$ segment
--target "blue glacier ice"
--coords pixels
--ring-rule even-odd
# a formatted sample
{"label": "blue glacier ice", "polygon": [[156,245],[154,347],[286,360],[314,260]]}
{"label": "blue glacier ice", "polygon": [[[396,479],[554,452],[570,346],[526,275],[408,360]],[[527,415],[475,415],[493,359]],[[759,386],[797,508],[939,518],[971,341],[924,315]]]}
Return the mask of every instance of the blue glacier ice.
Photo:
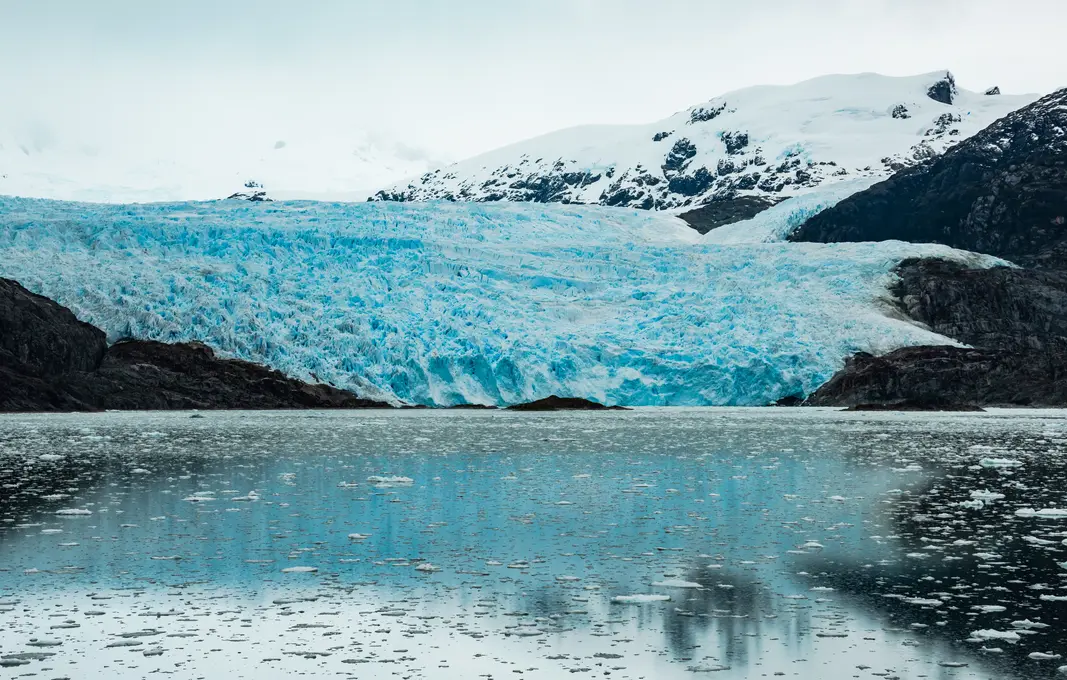
{"label": "blue glacier ice", "polygon": [[297,377],[330,382],[371,396],[421,404],[510,403],[559,394],[628,405],[761,405],[787,395],[808,393],[826,380],[857,350],[879,353],[914,344],[951,344],[950,340],[896,317],[885,300],[893,266],[908,256],[944,256],[986,266],[994,260],[937,246],[892,242],[872,244],[707,243],[675,217],[641,211],[570,205],[449,203],[255,203],[231,201],[133,205],[108,205],[0,197],[0,273],[71,308],[79,317],[104,329],[112,342],[124,337],[205,342],[224,354],[266,364]]}
{"label": "blue glacier ice", "polygon": [[815,215],[836,205],[843,200],[868,188],[879,181],[875,176],[847,181],[841,181],[816,188],[806,193],[791,197],[759,213],[750,219],[722,226],[708,232],[702,240],[706,243],[731,244],[771,242],[783,241],[804,223]]}

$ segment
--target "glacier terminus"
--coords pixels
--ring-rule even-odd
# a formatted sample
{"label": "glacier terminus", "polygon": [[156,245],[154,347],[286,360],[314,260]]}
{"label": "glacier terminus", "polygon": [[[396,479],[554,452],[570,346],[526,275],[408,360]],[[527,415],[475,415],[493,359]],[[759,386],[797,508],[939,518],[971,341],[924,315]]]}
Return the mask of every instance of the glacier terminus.
{"label": "glacier terminus", "polygon": [[454,203],[193,202],[137,205],[108,205],[0,197],[0,274],[54,299],[107,332],[109,342],[128,337],[166,341],[202,341],[227,356],[263,363],[298,378],[326,382],[391,402],[439,406],[470,404],[503,405],[559,394],[623,405],[761,405],[814,390],[838,370],[847,356],[859,351],[881,354],[907,345],[956,344],[905,319],[884,300],[894,266],[909,257],[941,257],[986,267],[1000,260],[934,245],[902,243],[794,244],[776,240],[796,211],[773,210],[754,231],[759,242],[713,243],[670,214],[598,206]]}

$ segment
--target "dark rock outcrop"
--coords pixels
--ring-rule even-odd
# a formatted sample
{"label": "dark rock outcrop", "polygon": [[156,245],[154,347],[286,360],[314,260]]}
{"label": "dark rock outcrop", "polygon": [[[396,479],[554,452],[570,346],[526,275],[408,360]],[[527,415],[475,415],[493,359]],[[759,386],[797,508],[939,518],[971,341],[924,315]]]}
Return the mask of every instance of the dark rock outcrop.
{"label": "dark rock outcrop", "polygon": [[[846,365],[808,399],[807,403],[814,406],[854,406],[880,404],[890,406],[903,403],[924,404],[1016,405],[1021,406],[1052,405],[1067,403],[1067,382],[1056,383],[1047,381],[1036,368],[1031,368],[1026,357],[1004,352],[943,346],[905,347],[880,357],[860,353],[846,360]],[[1036,384],[1045,388],[1040,393],[1033,389]]]}
{"label": "dark rock outcrop", "polygon": [[98,369],[91,373],[76,375],[69,382],[71,391],[84,401],[107,409],[140,410],[195,409],[357,408],[388,407],[388,404],[360,398],[353,393],[323,384],[312,384],[292,379],[279,372],[250,362],[217,358],[211,348],[199,343],[169,344],[151,341],[126,341],[111,345]]}
{"label": "dark rock outcrop", "polygon": [[794,241],[824,242],[898,240],[941,243],[963,249],[1000,256],[1020,264],[1043,267],[1067,267],[1067,89],[1063,89],[1009,115],[933,160],[898,172],[889,179],[847,199],[807,221],[789,238]]}
{"label": "dark rock outcrop", "polygon": [[106,336],[102,331],[89,324],[79,321],[71,311],[42,296],[30,292],[14,281],[0,278],[0,367],[38,377],[48,377],[71,372],[90,371],[99,365],[107,349]]}
{"label": "dark rock outcrop", "polygon": [[244,184],[246,191],[237,192],[227,197],[227,200],[244,200],[256,202],[271,202],[274,200],[269,198],[262,184],[255,181],[249,181]]}
{"label": "dark rock outcrop", "polygon": [[718,227],[750,219],[782,200],[757,196],[740,196],[712,202],[681,214],[677,215],[699,233],[705,234]]}
{"label": "dark rock outcrop", "polygon": [[0,411],[85,411],[111,409],[195,409],[340,408],[389,407],[384,403],[363,399],[353,393],[326,385],[305,383],[268,368],[245,361],[219,359],[209,347],[196,343],[168,344],[150,341],[126,341],[107,346],[104,332],[77,319],[71,311],[42,296],[32,294],[13,280],[0,279]]}
{"label": "dark rock outcrop", "polygon": [[255,202],[273,202],[273,199],[268,197],[265,191],[257,191],[249,193],[241,192],[235,193],[227,197],[227,200],[245,200]]}
{"label": "dark rock outcrop", "polygon": [[881,357],[859,354],[846,361],[846,366],[807,400],[810,405],[900,404],[975,405],[1060,406],[1067,404],[1067,272],[1000,267],[989,269],[967,269],[961,265],[940,260],[924,259],[907,261],[899,267],[900,282],[892,289],[903,312],[936,332],[975,347],[930,346],[903,348]]}
{"label": "dark rock outcrop", "polygon": [[587,399],[562,397],[553,395],[546,398],[527,403],[517,404],[507,407],[507,410],[518,411],[549,411],[572,410],[629,410],[624,407],[616,406],[607,406]]}
{"label": "dark rock outcrop", "polygon": [[927,94],[928,96],[935,101],[948,105],[952,104],[958,92],[953,74],[947,71],[945,76],[929,87]]}
{"label": "dark rock outcrop", "polygon": [[955,403],[943,401],[916,401],[906,400],[901,402],[891,403],[881,403],[861,404],[847,408],[846,411],[861,412],[929,411],[984,412],[984,409],[974,405]]}
{"label": "dark rock outcrop", "polygon": [[662,167],[664,175],[669,178],[685,170],[686,165],[697,153],[697,148],[689,139],[683,138],[676,141],[665,157]]}
{"label": "dark rock outcrop", "polygon": [[936,259],[914,259],[903,262],[896,270],[901,279],[891,289],[900,307],[908,316],[922,323],[935,332],[973,346],[1017,352],[1038,352],[1067,355],[1067,285],[1067,272],[1063,271],[1001,267],[986,269],[969,269],[960,264]]}

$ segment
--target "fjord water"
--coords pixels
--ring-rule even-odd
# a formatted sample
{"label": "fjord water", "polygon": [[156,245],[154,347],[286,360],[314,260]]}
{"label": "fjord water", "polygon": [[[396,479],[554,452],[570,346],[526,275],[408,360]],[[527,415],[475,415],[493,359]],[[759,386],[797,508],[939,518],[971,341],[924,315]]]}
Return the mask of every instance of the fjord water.
{"label": "fjord water", "polygon": [[800,409],[657,409],[628,412],[533,414],[461,411],[129,413],[0,416],[0,679],[33,673],[42,678],[280,678],[285,677],[530,678],[1052,678],[1064,663],[1067,609],[1067,412],[1003,411],[984,414],[869,414]]}

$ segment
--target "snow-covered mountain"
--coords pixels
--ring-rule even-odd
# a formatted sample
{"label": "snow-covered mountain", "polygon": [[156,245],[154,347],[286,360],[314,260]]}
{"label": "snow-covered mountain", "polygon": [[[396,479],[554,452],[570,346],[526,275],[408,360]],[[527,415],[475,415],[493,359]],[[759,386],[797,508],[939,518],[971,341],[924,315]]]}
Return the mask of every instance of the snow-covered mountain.
{"label": "snow-covered mountain", "polygon": [[81,318],[105,330],[112,341],[125,337],[173,341],[199,340],[228,355],[266,364],[296,377],[348,387],[368,397],[428,404],[510,404],[558,394],[627,405],[761,405],[786,396],[809,393],[829,379],[848,356],[860,351],[881,354],[903,346],[953,343],[898,316],[883,300],[898,262],[909,257],[945,257],[974,265],[990,264],[993,259],[934,245],[895,242],[832,244],[790,243],[710,244],[678,218],[663,213],[595,206],[447,203],[308,203],[223,201],[123,206],[0,198],[0,273],[71,308]]}
{"label": "snow-covered mountain", "polygon": [[839,182],[868,183],[938,154],[1037,97],[1001,95],[996,87],[980,94],[958,88],[952,75],[945,71],[912,77],[890,77],[874,74],[825,76],[790,86],[763,86],[734,91],[649,125],[576,127],[529,140],[436,170],[377,193],[378,200],[528,201],[596,204],[663,210],[740,198],[741,220],[780,200]]}
{"label": "snow-covered mountain", "polygon": [[322,200],[366,200],[376,187],[428,170],[442,163],[426,152],[400,142],[356,131],[321,131],[272,137],[238,131],[224,138],[171,140],[168,132],[152,138],[120,138],[86,140],[75,133],[57,131],[42,125],[0,125],[0,195],[118,203],[218,199],[244,189],[246,183],[255,182],[274,198]]}

